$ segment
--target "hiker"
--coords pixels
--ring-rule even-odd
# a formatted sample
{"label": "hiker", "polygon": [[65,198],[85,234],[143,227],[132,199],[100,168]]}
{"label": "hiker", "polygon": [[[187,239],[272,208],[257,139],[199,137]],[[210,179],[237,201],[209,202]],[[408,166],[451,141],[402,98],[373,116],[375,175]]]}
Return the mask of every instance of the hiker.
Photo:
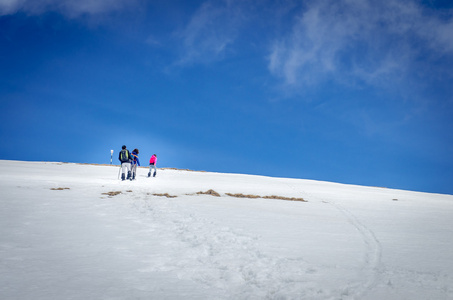
{"label": "hiker", "polygon": [[151,158],[150,157],[149,167],[149,171],[148,176],[149,178],[151,176],[151,172],[153,168],[154,170],[153,177],[155,177],[157,172],[156,164],[157,162],[157,158],[156,154],[153,154]]}
{"label": "hiker", "polygon": [[137,165],[140,166],[139,158],[138,157],[139,151],[138,149],[134,149],[132,153],[132,176],[131,180],[135,180],[136,175]]}
{"label": "hiker", "polygon": [[130,153],[127,149],[125,145],[124,146],[123,144],[122,149],[119,153],[119,159],[121,163],[122,174],[121,178],[123,182],[126,178],[125,177],[125,173],[127,169],[127,177],[128,181],[130,179],[131,181],[131,163],[132,157]]}

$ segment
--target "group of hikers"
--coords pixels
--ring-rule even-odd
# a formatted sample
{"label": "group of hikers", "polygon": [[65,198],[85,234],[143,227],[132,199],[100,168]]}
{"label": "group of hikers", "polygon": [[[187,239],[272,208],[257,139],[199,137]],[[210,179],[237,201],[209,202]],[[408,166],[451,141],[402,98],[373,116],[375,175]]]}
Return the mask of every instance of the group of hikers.
{"label": "group of hikers", "polygon": [[[119,154],[119,160],[121,163],[121,168],[122,172],[121,179],[122,181],[126,180],[135,180],[136,174],[137,166],[140,166],[140,162],[138,157],[139,151],[138,149],[134,149],[131,154],[125,145],[123,145],[121,150]],[[156,154],[153,154],[150,159],[149,164],[149,168],[148,177],[152,176],[151,175],[154,169],[153,177],[155,177],[157,172],[156,164],[157,162],[157,158]],[[127,178],[126,176],[127,173]]]}

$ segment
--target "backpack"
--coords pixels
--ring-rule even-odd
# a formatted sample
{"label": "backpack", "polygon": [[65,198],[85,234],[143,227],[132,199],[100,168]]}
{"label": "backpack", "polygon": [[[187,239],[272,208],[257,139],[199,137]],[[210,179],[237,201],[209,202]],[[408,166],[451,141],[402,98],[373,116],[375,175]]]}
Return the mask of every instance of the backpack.
{"label": "backpack", "polygon": [[128,162],[130,158],[129,156],[129,152],[125,149],[123,150],[121,150],[120,155],[120,160],[123,164],[123,162]]}

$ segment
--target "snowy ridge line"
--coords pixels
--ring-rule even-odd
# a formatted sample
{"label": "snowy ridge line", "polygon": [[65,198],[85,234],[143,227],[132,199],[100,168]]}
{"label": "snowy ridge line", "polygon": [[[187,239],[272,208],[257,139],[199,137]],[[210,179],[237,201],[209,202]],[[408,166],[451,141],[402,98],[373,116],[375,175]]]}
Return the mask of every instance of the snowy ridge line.
{"label": "snowy ridge line", "polygon": [[[52,161],[31,161],[9,160],[2,160],[5,161],[16,162],[37,163],[49,163],[59,165],[66,165],[64,164],[71,165],[83,165],[100,166],[117,167],[117,168],[121,166],[120,164],[116,164],[116,163],[112,164],[94,163],[86,163],[74,162]],[[201,170],[185,169],[181,168],[169,167],[162,167],[157,169],[162,170],[174,170],[179,171],[198,172],[206,173],[210,171]],[[138,168],[144,169],[148,169],[150,167],[146,166],[139,166]]]}
{"label": "snowy ridge line", "polygon": [[[180,171],[199,172],[206,172],[208,171],[201,170],[183,169],[172,167],[163,167],[161,168],[157,168],[160,170],[175,170]],[[73,164],[81,165],[85,165],[104,166],[108,166],[119,167],[122,165],[114,164],[107,164],[89,163],[75,163]],[[138,168],[146,169],[150,168],[147,166],[139,166]],[[69,164],[71,163],[63,162],[58,162],[57,163],[65,164]]]}
{"label": "snowy ridge line", "polygon": [[[379,186],[374,186],[360,185],[352,183],[345,183],[330,181],[319,180],[299,178],[276,177],[272,176],[240,173],[225,173],[213,171],[200,170],[186,169],[171,167],[162,167],[158,170],[165,170],[184,171],[198,173],[209,173],[221,175],[235,176],[237,175],[254,177],[258,178],[262,177],[283,180],[301,180],[308,183],[323,183],[354,188],[355,187],[360,188],[379,189],[393,191],[397,192],[402,191],[420,194],[433,195],[446,196],[444,201],[451,202],[452,200],[451,198],[453,195],[449,194],[436,193],[430,192],[426,192],[414,190],[407,190],[396,188],[387,187]],[[30,163],[37,164],[44,163],[44,164],[69,165],[81,165],[104,166],[115,167],[119,168],[121,165],[113,164],[87,163],[71,162],[47,161],[35,161],[13,160],[1,160],[0,158],[0,162]],[[137,168],[144,169],[148,169],[148,166],[141,166]]]}

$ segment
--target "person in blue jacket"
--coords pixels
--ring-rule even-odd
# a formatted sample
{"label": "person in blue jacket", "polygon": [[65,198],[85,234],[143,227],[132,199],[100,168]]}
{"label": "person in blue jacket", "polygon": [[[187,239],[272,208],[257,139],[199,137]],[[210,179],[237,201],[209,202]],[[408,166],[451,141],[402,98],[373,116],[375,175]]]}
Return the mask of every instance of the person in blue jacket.
{"label": "person in blue jacket", "polygon": [[138,157],[139,151],[138,149],[134,149],[131,154],[132,158],[131,165],[132,163],[132,175],[131,180],[135,180],[136,174],[137,166],[140,166],[139,158]]}

